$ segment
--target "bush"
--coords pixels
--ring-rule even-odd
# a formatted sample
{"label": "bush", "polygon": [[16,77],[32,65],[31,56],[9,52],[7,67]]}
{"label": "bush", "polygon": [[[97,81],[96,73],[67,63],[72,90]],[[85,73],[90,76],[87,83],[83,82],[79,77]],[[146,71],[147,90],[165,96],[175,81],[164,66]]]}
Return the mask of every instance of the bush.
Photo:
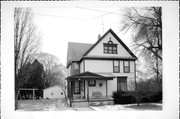
{"label": "bush", "polygon": [[113,97],[112,95],[114,103],[115,104],[131,104],[136,102],[136,98],[135,97],[132,93],[128,92],[116,91],[118,92],[113,92]]}
{"label": "bush", "polygon": [[159,92],[150,92],[143,94],[141,94],[142,98],[140,102],[142,103],[143,102],[158,102],[162,101],[162,91],[157,91]]}
{"label": "bush", "polygon": [[162,101],[162,91],[154,92],[145,91],[138,94],[134,92],[128,92],[116,91],[118,92],[113,92],[113,94],[112,99],[113,97],[114,104],[130,104],[138,102],[138,100],[136,100],[136,97],[139,96],[140,98],[139,102],[142,103],[147,103],[158,102]]}
{"label": "bush", "polygon": [[162,99],[162,91],[158,92],[151,93],[153,94],[151,95],[150,96],[150,101],[153,102],[160,102]]}

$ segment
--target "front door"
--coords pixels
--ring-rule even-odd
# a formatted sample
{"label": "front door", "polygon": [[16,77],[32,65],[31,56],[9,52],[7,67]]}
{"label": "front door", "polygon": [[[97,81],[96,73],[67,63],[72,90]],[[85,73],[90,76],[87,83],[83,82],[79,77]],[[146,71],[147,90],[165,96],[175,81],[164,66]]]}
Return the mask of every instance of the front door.
{"label": "front door", "polygon": [[127,77],[117,77],[117,90],[120,91],[127,91]]}
{"label": "front door", "polygon": [[75,81],[74,84],[74,94],[80,94],[80,81]]}

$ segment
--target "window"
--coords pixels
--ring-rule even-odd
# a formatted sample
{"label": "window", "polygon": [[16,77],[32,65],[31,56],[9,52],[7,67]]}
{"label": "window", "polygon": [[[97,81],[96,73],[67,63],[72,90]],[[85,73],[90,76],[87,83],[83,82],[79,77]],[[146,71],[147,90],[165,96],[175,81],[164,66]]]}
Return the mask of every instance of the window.
{"label": "window", "polygon": [[94,80],[90,80],[89,82],[89,86],[96,86],[96,81]]}
{"label": "window", "polygon": [[120,71],[119,61],[113,61],[113,72],[115,73],[119,73]]}
{"label": "window", "polygon": [[79,64],[77,63],[73,63],[74,65],[74,69],[79,69]]}
{"label": "window", "polygon": [[75,81],[74,84],[74,94],[80,94],[80,82],[79,81]]}
{"label": "window", "polygon": [[104,45],[104,53],[106,53],[107,55],[108,51],[108,46]]}
{"label": "window", "polygon": [[107,54],[117,54],[117,44],[113,44],[113,42],[111,40],[107,43],[102,44],[104,45],[104,53]]}
{"label": "window", "polygon": [[130,71],[130,62],[128,61],[124,61],[124,73],[129,73]]}
{"label": "window", "polygon": [[117,54],[117,46],[115,47],[113,47],[113,54]]}

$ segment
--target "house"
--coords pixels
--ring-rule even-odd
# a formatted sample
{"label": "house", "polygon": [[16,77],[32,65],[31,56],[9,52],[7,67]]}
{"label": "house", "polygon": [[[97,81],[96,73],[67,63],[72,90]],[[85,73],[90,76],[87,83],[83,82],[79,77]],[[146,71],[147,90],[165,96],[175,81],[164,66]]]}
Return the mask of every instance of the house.
{"label": "house", "polygon": [[115,91],[131,91],[135,90],[136,72],[136,66],[135,62],[137,58],[133,53],[122,41],[114,32],[113,30],[109,29],[103,36],[99,38],[95,44],[77,43],[70,42],[68,43],[67,66],[69,73],[68,77],[66,78],[68,86],[67,87],[68,99],[69,97],[70,102],[87,101],[88,103],[92,102],[105,101],[112,100],[112,93]]}
{"label": "house", "polygon": [[52,99],[61,98],[65,98],[65,95],[62,89],[57,85],[50,87],[43,90],[43,98],[46,99]]}

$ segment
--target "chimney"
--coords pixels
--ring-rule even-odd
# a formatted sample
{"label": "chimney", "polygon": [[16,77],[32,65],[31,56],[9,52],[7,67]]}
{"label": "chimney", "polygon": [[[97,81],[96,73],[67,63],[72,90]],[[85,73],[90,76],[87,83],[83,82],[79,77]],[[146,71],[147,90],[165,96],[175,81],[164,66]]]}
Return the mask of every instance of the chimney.
{"label": "chimney", "polygon": [[98,41],[101,37],[101,36],[99,33],[98,37]]}

